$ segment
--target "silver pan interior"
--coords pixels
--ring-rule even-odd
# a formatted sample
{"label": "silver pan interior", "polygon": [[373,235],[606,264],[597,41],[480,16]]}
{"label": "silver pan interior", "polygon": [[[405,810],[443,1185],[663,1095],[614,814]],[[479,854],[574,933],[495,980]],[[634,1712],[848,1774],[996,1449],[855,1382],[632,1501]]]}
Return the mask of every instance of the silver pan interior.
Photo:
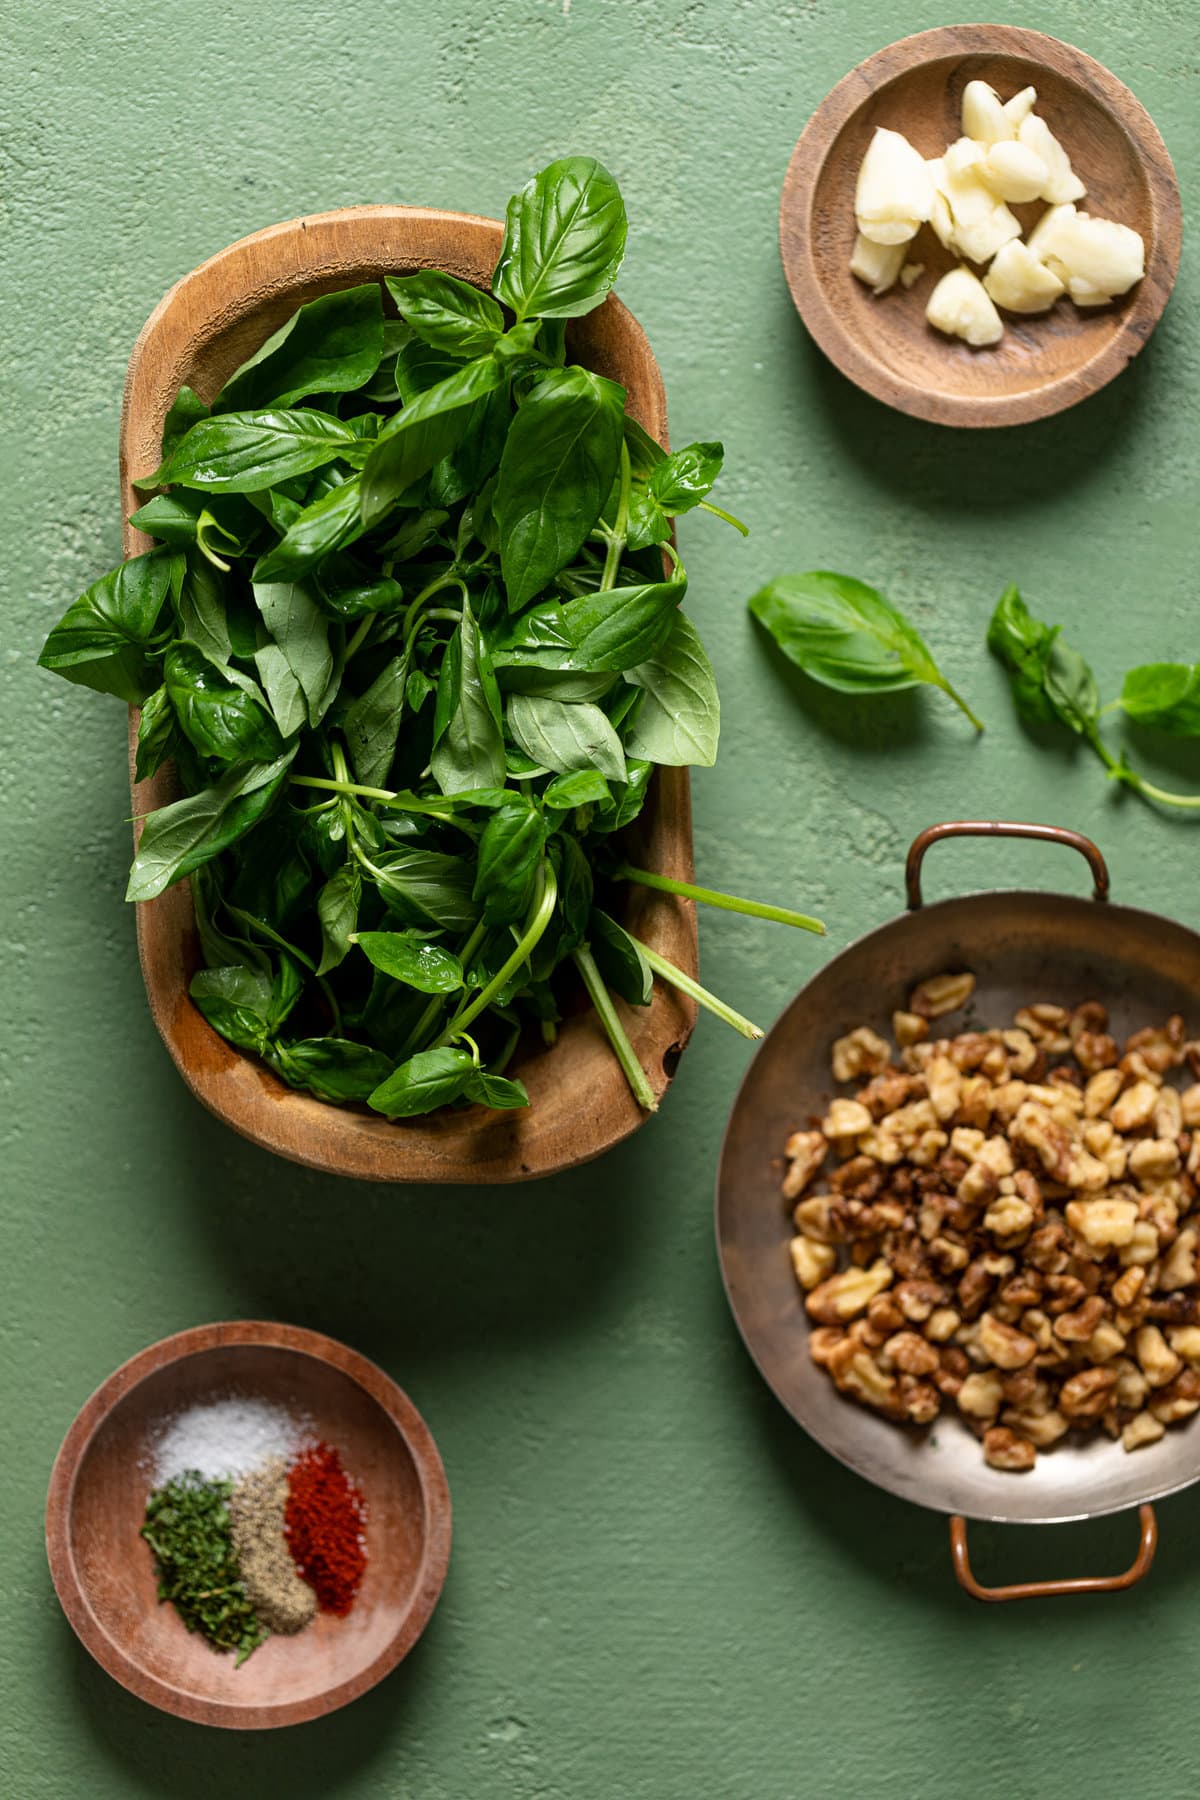
{"label": "silver pan interior", "polygon": [[[1200,1415],[1132,1454],[1103,1436],[1081,1446],[1069,1442],[1041,1455],[1029,1474],[1003,1473],[985,1465],[980,1444],[948,1409],[926,1433],[894,1424],[841,1396],[806,1352],[807,1321],[787,1250],[793,1227],[779,1192],[781,1149],[789,1133],[822,1113],[833,1092],[828,1051],[834,1038],[864,1021],[890,1037],[889,1020],[916,981],[947,969],[971,969],[978,983],[966,1020],[979,1027],[1009,1024],[1018,1006],[1039,1000],[1071,1005],[1094,998],[1107,1004],[1117,1037],[1178,1011],[1200,1035],[1200,936],[1178,923],[1135,909],[1041,893],[1003,892],[949,900],[900,917],[842,952],[794,998],[761,1045],[735,1101],[722,1149],[717,1186],[716,1238],[728,1297],[743,1338],[766,1381],[797,1422],[843,1463],[891,1493],[930,1508],[983,1520],[1054,1523],[1112,1512],[1174,1492],[1200,1478]],[[961,1030],[960,1015],[946,1022]]]}

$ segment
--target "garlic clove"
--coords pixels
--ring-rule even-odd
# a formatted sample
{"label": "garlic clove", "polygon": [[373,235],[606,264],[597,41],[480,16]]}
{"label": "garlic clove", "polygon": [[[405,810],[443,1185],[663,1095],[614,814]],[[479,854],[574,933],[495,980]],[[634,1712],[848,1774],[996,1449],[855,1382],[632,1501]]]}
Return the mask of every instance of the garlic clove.
{"label": "garlic clove", "polygon": [[1038,223],[1028,241],[1028,249],[1064,282],[1073,300],[1080,305],[1098,305],[1129,290],[1144,274],[1144,242],[1136,230],[1119,223],[1078,211],[1072,203],[1051,208]]}
{"label": "garlic clove", "polygon": [[993,193],[1002,201],[1020,203],[1032,201],[1040,196],[1049,176],[1047,165],[1037,152],[1015,140],[994,144],[985,157],[981,172],[982,178]]}
{"label": "garlic clove", "polygon": [[1000,249],[983,280],[984,287],[996,305],[1014,313],[1031,314],[1046,311],[1064,291],[1064,282],[1031,252],[1030,248],[1019,240],[1011,240]]}
{"label": "garlic clove", "polygon": [[954,222],[948,201],[943,190],[946,182],[945,159],[941,157],[927,160],[926,166],[934,187],[934,197],[929,222],[933,230],[945,248],[954,250]]}
{"label": "garlic clove", "polygon": [[876,295],[881,295],[895,283],[907,252],[907,240],[891,245],[883,245],[866,238],[860,232],[856,238],[850,265],[851,271],[858,279],[870,287]]}
{"label": "garlic clove", "polygon": [[1073,170],[1068,154],[1039,115],[1031,113],[1021,124],[1018,133],[1018,142],[1037,154],[1047,166],[1047,179],[1039,195],[1053,205],[1068,203],[1083,197],[1087,190]]}
{"label": "garlic clove", "polygon": [[1037,90],[1032,86],[1027,86],[1004,103],[1003,110],[1011,125],[1014,137],[1024,120],[1031,112],[1037,100]]}
{"label": "garlic clove", "polygon": [[954,181],[982,168],[986,153],[986,147],[969,136],[962,136],[947,146],[942,159],[946,180]]}
{"label": "garlic clove", "polygon": [[991,298],[978,278],[967,268],[960,266],[945,274],[934,288],[926,307],[926,319],[939,331],[962,339],[974,347],[990,346],[1002,340],[1004,327]]}
{"label": "garlic clove", "polygon": [[901,269],[899,278],[902,286],[907,290],[911,288],[924,272],[926,264],[919,262],[907,263]]}
{"label": "garlic clove", "polygon": [[962,107],[962,130],[967,137],[985,146],[1013,138],[1015,128],[996,92],[990,85],[980,80],[968,82],[963,94]]}
{"label": "garlic clove", "polygon": [[[961,138],[948,148],[942,159],[940,173],[932,173],[936,195],[941,197],[949,211],[951,222],[950,239],[944,235],[944,216],[936,200],[931,222],[943,243],[972,261],[986,263],[1005,242],[1020,235],[1020,223],[982,179],[986,152],[971,139]],[[936,160],[927,167],[936,171]]]}
{"label": "garlic clove", "polygon": [[[859,169],[854,207],[860,232],[873,241],[886,244],[907,241],[930,215],[933,202],[933,187],[924,160],[903,135],[885,128],[877,128]],[[904,226],[904,236],[894,235],[894,228]]]}

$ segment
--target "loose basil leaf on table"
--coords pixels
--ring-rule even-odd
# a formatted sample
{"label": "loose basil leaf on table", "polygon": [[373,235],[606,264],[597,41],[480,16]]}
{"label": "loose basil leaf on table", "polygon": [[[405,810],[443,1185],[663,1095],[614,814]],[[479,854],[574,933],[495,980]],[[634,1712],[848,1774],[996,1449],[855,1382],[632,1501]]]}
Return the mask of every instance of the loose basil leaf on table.
{"label": "loose basil leaf on table", "polygon": [[1174,736],[1189,737],[1200,736],[1200,664],[1160,662],[1136,666],[1125,674],[1120,699],[1121,708],[1128,717]]}
{"label": "loose basil leaf on table", "polygon": [[1089,738],[1096,730],[1099,702],[1093,673],[1083,658],[1062,639],[1060,627],[1046,625],[1032,616],[1015,586],[1010,586],[1003,594],[990,623],[987,636],[988,647],[1006,664],[1018,710],[1032,723],[1059,721],[1078,735]]}
{"label": "loose basil leaf on table", "polygon": [[980,730],[982,726],[942,674],[920,634],[881,593],[856,579],[825,570],[776,578],[748,601],[749,611],[771,635],[785,655],[815,681],[844,694],[872,694],[901,691],[924,683],[943,690]]}

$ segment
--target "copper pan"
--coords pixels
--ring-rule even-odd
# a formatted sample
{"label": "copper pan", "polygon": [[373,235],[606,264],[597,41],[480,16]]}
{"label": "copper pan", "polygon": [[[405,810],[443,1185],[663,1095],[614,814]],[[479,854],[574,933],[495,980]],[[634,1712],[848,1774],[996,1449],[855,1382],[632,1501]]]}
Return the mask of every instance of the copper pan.
{"label": "copper pan", "polygon": [[[1092,1592],[1131,1585],[1150,1567],[1157,1535],[1150,1503],[1200,1479],[1200,1419],[1131,1455],[1107,1439],[1058,1446],[1022,1476],[986,1466],[978,1442],[956,1418],[944,1414],[927,1434],[898,1426],[841,1397],[806,1352],[806,1319],[787,1253],[792,1224],[779,1194],[781,1148],[789,1133],[823,1112],[832,1093],[828,1051],[833,1038],[864,1022],[883,1030],[917,981],[948,969],[970,969],[978,982],[968,1015],[983,1025],[1009,1021],[1017,1008],[1034,1000],[1073,1005],[1092,998],[1105,1002],[1117,1037],[1177,1011],[1200,1029],[1200,935],[1173,920],[1108,901],[1109,877],[1101,852],[1083,835],[1054,826],[1003,822],[959,822],[931,826],[914,840],[906,865],[908,911],[859,940],[833,959],[791,1002],[761,1045],[735,1100],[722,1148],[717,1184],[716,1225],[719,1257],[730,1306],[748,1349],[769,1386],[798,1423],[844,1464],[891,1493],[950,1516],[953,1559],[959,1581],[979,1599],[1019,1598],[1032,1593]],[[982,1589],[971,1574],[966,1549],[966,1519],[1035,1524],[1064,1523],[1140,1506],[1142,1541],[1135,1563],[1119,1577]],[[1088,860],[1095,886],[1092,898],[1016,890],[991,891],[925,905],[921,885],[923,858],[932,844],[948,836],[1025,836],[1072,847]]]}

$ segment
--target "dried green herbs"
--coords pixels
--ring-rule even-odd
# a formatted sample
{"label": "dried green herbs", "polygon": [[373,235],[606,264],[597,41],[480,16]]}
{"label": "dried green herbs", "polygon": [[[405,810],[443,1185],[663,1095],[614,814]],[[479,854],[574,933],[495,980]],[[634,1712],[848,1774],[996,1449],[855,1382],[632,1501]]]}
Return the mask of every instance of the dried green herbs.
{"label": "dried green herbs", "polygon": [[158,1600],[172,1602],[189,1631],[199,1630],[215,1648],[235,1652],[237,1667],[270,1635],[260,1622],[239,1575],[228,1504],[233,1486],[230,1480],[207,1481],[197,1475],[184,1475],[155,1490],[149,1498],[142,1533],[158,1562]]}

